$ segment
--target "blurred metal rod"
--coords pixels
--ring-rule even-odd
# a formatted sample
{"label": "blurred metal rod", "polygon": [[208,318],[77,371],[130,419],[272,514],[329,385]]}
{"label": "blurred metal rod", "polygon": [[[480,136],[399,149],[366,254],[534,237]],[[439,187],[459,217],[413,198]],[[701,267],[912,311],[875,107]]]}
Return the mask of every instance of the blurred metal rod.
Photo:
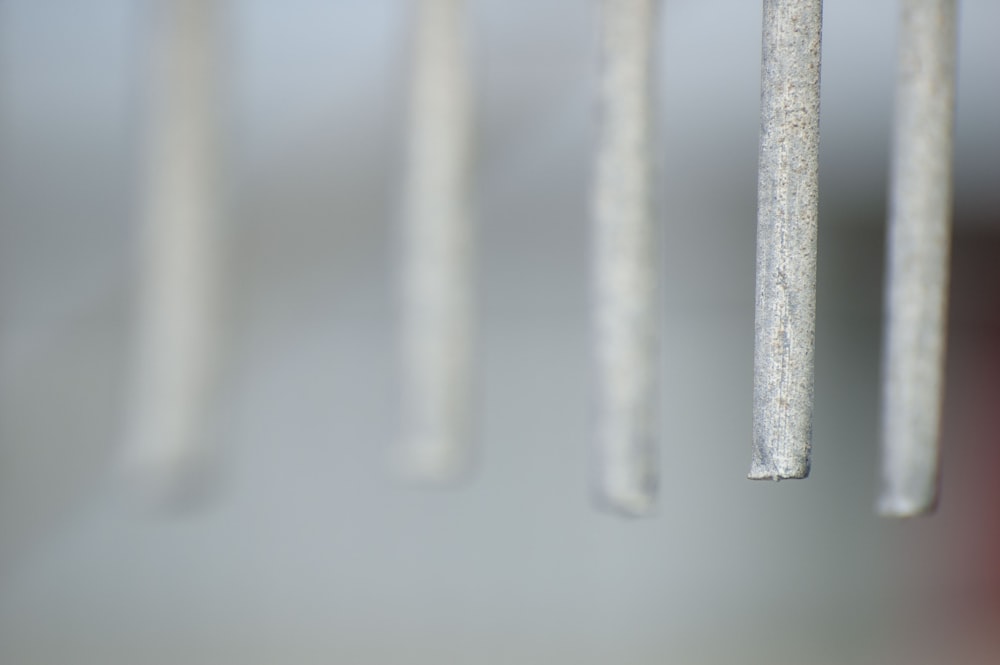
{"label": "blurred metal rod", "polygon": [[884,516],[912,516],[933,510],[938,498],[939,436],[946,341],[947,296],[951,229],[953,132],[956,62],[956,0],[903,0],[899,37],[894,142],[889,210],[882,428],[882,489],[878,509]]}
{"label": "blurred metal rod", "polygon": [[402,204],[401,310],[403,434],[394,461],[405,476],[418,481],[445,482],[459,478],[470,464],[470,424],[471,354],[473,321],[472,234],[469,175],[471,166],[471,94],[467,66],[466,19],[463,0],[421,0],[416,5],[416,17],[406,175]]}
{"label": "blurred metal rod", "polygon": [[137,358],[125,458],[126,472],[155,503],[185,501],[200,489],[216,451],[207,432],[214,392],[218,352],[217,321],[220,273],[218,240],[219,192],[216,117],[216,2],[212,0],[161,0],[153,5],[154,30],[150,56],[144,207],[139,253],[138,330]]}
{"label": "blurred metal rod", "polygon": [[653,217],[651,190],[652,134],[651,53],[659,0],[603,0],[601,7],[601,54],[603,59],[599,93],[601,114],[593,202],[594,236],[595,321],[597,366],[596,469],[598,498],[606,507],[632,516],[651,511],[658,483],[658,458],[655,436],[658,356],[657,348],[659,311],[656,295],[658,239]]}
{"label": "blurred metal rod", "polygon": [[812,431],[818,195],[818,165],[822,4],[820,0],[764,0],[763,9],[762,89],[758,189],[757,255],[754,385],[754,418],[751,479],[803,478],[809,475]]}

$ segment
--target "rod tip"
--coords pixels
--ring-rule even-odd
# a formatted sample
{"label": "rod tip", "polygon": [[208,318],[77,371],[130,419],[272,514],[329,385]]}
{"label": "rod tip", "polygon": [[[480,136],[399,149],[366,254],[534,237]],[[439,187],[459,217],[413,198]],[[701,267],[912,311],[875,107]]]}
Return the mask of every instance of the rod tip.
{"label": "rod tip", "polygon": [[622,517],[635,518],[649,517],[655,515],[656,493],[655,488],[638,486],[634,483],[627,484],[603,482],[598,482],[594,487],[592,493],[593,502],[599,509]]}
{"label": "rod tip", "polygon": [[782,480],[799,479],[807,479],[811,470],[809,460],[790,460],[783,463],[777,463],[773,461],[769,463],[753,461],[747,478],[751,480],[762,480],[778,482]]}
{"label": "rod tip", "polygon": [[895,492],[886,492],[879,499],[876,509],[879,516],[889,518],[910,518],[930,515],[937,511],[938,499],[936,493],[919,496]]}
{"label": "rod tip", "polygon": [[390,453],[389,463],[395,476],[409,483],[426,486],[451,486],[460,484],[471,475],[469,460],[455,446],[438,444],[425,441],[407,441],[395,447]]}
{"label": "rod tip", "polygon": [[129,450],[119,458],[118,472],[131,495],[137,499],[142,510],[157,514],[181,515],[201,509],[211,503],[220,491],[221,477],[221,467],[218,457],[202,447],[197,450]]}

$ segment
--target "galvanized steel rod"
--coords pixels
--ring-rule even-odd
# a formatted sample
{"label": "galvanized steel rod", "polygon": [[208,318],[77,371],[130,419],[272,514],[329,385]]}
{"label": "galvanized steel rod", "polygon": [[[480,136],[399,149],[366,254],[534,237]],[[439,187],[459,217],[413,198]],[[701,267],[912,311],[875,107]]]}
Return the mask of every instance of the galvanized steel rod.
{"label": "galvanized steel rod", "polygon": [[900,25],[894,137],[889,211],[885,331],[883,355],[882,483],[878,508],[882,515],[904,517],[932,511],[938,499],[939,443],[945,350],[952,197],[952,165],[956,56],[956,0],[903,0]]}
{"label": "galvanized steel rod", "polygon": [[416,8],[406,173],[402,203],[401,308],[402,379],[402,440],[394,452],[398,471],[415,482],[453,482],[467,470],[471,452],[469,441],[471,353],[473,319],[472,252],[472,230],[469,177],[471,160],[472,111],[467,59],[465,0],[420,0]]}
{"label": "galvanized steel rod", "polygon": [[219,4],[213,0],[164,0],[154,4],[156,24],[152,44],[148,107],[149,121],[146,150],[144,212],[139,255],[138,354],[124,463],[130,477],[156,505],[189,500],[192,491],[201,491],[216,452],[208,430],[217,374],[220,271],[218,234],[220,209],[218,168],[219,134],[215,116],[218,66],[216,20]]}
{"label": "galvanized steel rod", "polygon": [[751,479],[805,478],[809,475],[812,432],[818,200],[818,169],[822,0],[765,0],[763,6],[763,34],[760,148],[759,153],[754,379],[754,416]]}
{"label": "galvanized steel rod", "polygon": [[602,0],[600,20],[602,66],[599,94],[601,115],[593,200],[595,320],[597,362],[596,491],[601,504],[626,515],[640,515],[651,511],[658,482],[655,416],[659,308],[656,296],[658,241],[653,215],[651,191],[652,135],[651,68],[658,0]]}

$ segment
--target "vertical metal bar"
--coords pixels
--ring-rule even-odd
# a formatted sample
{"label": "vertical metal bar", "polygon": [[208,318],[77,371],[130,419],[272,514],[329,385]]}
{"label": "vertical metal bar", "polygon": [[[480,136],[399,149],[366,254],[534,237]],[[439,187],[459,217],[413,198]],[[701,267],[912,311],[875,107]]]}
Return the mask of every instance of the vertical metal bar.
{"label": "vertical metal bar", "polygon": [[751,479],[805,478],[809,474],[812,431],[818,195],[818,168],[822,0],[818,0],[764,0],[763,21],[762,86],[758,190],[757,261],[755,344],[754,422]]}
{"label": "vertical metal bar", "polygon": [[472,233],[469,178],[471,158],[471,99],[467,68],[464,0],[422,0],[418,3],[412,81],[407,172],[403,200],[401,312],[403,375],[402,381],[403,437],[396,459],[404,474],[418,481],[450,481],[461,475],[470,462],[469,429],[472,317]]}
{"label": "vertical metal bar", "polygon": [[603,62],[599,95],[602,112],[593,199],[598,412],[596,425],[597,497],[609,508],[630,515],[641,515],[652,508],[658,483],[658,459],[655,437],[658,311],[656,299],[657,242],[651,202],[652,115],[651,94],[651,54],[658,0],[603,0],[601,7],[601,50]]}
{"label": "vertical metal bar", "polygon": [[878,510],[886,516],[909,516],[932,511],[938,501],[939,439],[945,349],[952,193],[952,164],[956,55],[956,0],[903,0],[902,6],[889,215],[882,429],[882,490]]}
{"label": "vertical metal bar", "polygon": [[206,429],[216,370],[219,267],[217,233],[218,222],[217,135],[215,120],[216,64],[214,56],[216,2],[212,0],[164,0],[155,4],[155,28],[152,45],[148,108],[149,116],[143,227],[141,232],[137,375],[133,391],[125,463],[129,474],[155,502],[181,500],[200,482],[213,451]]}

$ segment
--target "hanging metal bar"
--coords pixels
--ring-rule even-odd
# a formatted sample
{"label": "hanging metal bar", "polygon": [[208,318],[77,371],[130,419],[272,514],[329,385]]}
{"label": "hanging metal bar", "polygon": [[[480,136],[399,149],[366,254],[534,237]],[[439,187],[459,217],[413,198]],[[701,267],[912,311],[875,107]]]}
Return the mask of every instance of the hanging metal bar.
{"label": "hanging metal bar", "polygon": [[763,10],[763,39],[760,149],[759,153],[753,443],[750,479],[804,478],[809,475],[812,431],[818,195],[818,168],[822,0],[764,0]]}
{"label": "hanging metal bar", "polygon": [[597,423],[596,440],[597,492],[600,500],[610,508],[629,515],[640,515],[651,510],[658,482],[658,459],[655,437],[658,313],[656,290],[658,236],[653,219],[650,175],[652,155],[651,53],[659,0],[603,0],[601,7],[601,52],[603,61],[599,94],[601,118],[593,201],[594,233],[595,320],[597,352]]}
{"label": "hanging metal bar", "polygon": [[186,500],[204,479],[215,451],[206,428],[214,394],[218,354],[217,322],[220,277],[218,231],[219,222],[218,137],[216,122],[216,2],[212,0],[166,0],[154,4],[155,29],[152,41],[149,87],[144,214],[139,255],[138,355],[125,462],[129,474],[155,503]]}
{"label": "hanging metal bar", "polygon": [[956,0],[903,0],[900,25],[894,138],[889,213],[883,385],[882,448],[882,489],[878,507],[883,516],[910,516],[932,511],[938,499],[939,441],[945,351],[952,198],[952,162],[956,56]]}
{"label": "hanging metal bar", "polygon": [[472,232],[469,177],[471,158],[471,97],[468,76],[464,0],[422,0],[417,4],[406,179],[402,203],[401,297],[403,438],[394,460],[404,475],[418,481],[440,482],[454,480],[465,471],[470,460],[469,429],[472,322]]}

